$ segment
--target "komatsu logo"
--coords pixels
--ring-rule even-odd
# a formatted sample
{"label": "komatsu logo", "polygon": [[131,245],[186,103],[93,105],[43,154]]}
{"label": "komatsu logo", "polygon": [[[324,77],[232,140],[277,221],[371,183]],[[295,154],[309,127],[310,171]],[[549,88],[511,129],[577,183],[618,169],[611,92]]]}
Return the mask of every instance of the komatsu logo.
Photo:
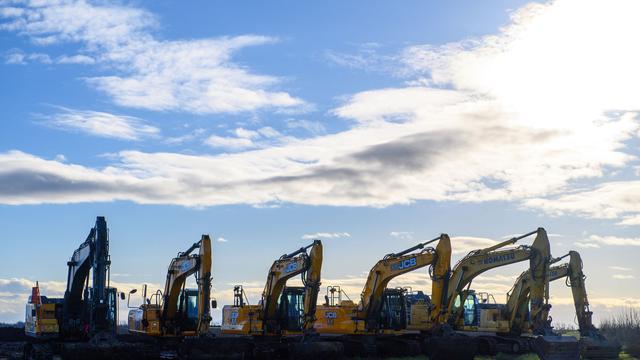
{"label": "komatsu logo", "polygon": [[502,262],[509,260],[515,259],[515,254],[513,253],[508,253],[510,254],[498,255],[485,258],[482,262],[484,265]]}
{"label": "komatsu logo", "polygon": [[294,271],[297,270],[298,266],[298,264],[294,262],[295,263],[291,263],[285,267],[285,273],[289,273]]}
{"label": "komatsu logo", "polygon": [[392,264],[391,266],[391,270],[400,270],[412,267],[417,265],[417,261],[415,257],[413,258],[408,259]]}

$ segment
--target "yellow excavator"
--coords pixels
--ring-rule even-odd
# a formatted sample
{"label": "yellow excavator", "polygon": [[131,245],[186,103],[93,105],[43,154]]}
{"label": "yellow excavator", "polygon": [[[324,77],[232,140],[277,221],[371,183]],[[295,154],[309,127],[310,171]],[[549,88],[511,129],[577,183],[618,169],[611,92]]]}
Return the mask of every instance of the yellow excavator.
{"label": "yellow excavator", "polygon": [[[273,263],[269,271],[266,284],[263,291],[260,303],[256,305],[248,304],[247,298],[241,286],[235,286],[234,291],[234,304],[223,306],[223,318],[221,330],[222,334],[251,335],[296,335],[312,333],[314,329],[314,325],[317,299],[320,287],[322,260],[322,242],[314,239],[313,243],[294,252],[283,255]],[[285,282],[297,275],[302,275],[303,287],[287,287]]]}
{"label": "yellow excavator", "polygon": [[[315,329],[320,333],[337,334],[378,333],[392,333],[407,329],[407,314],[415,319],[411,324],[414,328],[419,328],[420,322],[427,324],[428,320],[428,309],[424,308],[413,312],[406,308],[405,293],[404,289],[391,289],[386,287],[393,278],[427,266],[431,266],[430,274],[433,280],[433,286],[431,306],[439,312],[441,305],[443,282],[450,266],[451,244],[448,235],[443,234],[427,242],[418,244],[401,252],[388,254],[374,265],[370,271],[362,293],[360,301],[357,305],[350,300],[332,301],[337,291],[333,292],[331,298],[327,295],[325,304],[318,307]],[[436,248],[426,246],[439,240]],[[336,288],[330,287],[329,292]],[[415,250],[422,250],[416,254]]]}
{"label": "yellow excavator", "polygon": [[[227,342],[232,343],[249,357],[266,358],[308,358],[312,359],[339,358],[343,353],[342,344],[338,342],[324,341],[315,333],[314,326],[317,300],[320,287],[323,248],[321,240],[314,240],[312,244],[288,254],[283,255],[272,263],[260,302],[256,305],[250,305],[243,289],[240,285],[234,287],[234,304],[223,307],[221,332]],[[286,286],[287,281],[297,275],[301,275],[303,287]]]}
{"label": "yellow excavator", "polygon": [[[324,305],[318,307],[315,327],[318,333],[328,335],[340,335],[347,336],[342,341],[351,346],[344,346],[348,353],[352,347],[355,353],[364,351],[370,355],[387,355],[395,350],[396,355],[413,355],[411,351],[420,352],[420,332],[428,329],[430,312],[440,313],[442,306],[443,292],[450,269],[451,243],[448,234],[442,234],[432,240],[418,244],[401,252],[388,254],[374,265],[370,271],[361,296],[360,302],[356,305],[352,300],[341,300],[342,291],[337,287],[329,287]],[[429,272],[432,280],[432,299],[420,292],[413,294],[407,293],[407,289],[399,288],[386,288],[390,281],[400,275],[426,267],[430,266]],[[435,249],[427,245],[439,241]],[[406,350],[410,353],[398,353],[398,350]],[[339,295],[339,301],[335,301],[335,295]]]}
{"label": "yellow excavator", "polygon": [[[621,348],[620,344],[606,339],[598,329],[592,323],[592,311],[590,311],[585,282],[586,277],[583,272],[583,264],[579,253],[574,250],[563,256],[553,259],[550,263],[556,263],[568,256],[570,262],[550,267],[549,278],[550,282],[565,278],[567,286],[571,288],[579,327],[580,339],[579,338],[580,348],[583,358],[612,359],[617,359]],[[530,325],[528,321],[528,307],[531,282],[531,274],[528,270],[521,274],[508,294],[507,307],[511,315],[511,332],[515,334],[530,332]],[[551,318],[546,310],[543,315],[548,327],[551,331]]]}
{"label": "yellow excavator", "polygon": [[[434,332],[435,336],[431,339],[430,347],[433,357],[438,357],[436,352],[448,346],[447,339],[451,333],[467,336],[475,341],[480,353],[493,354],[499,351],[515,353],[534,351],[544,359],[562,358],[566,359],[577,358],[579,354],[575,338],[553,336],[546,331],[546,315],[550,306],[548,302],[548,271],[551,258],[549,241],[546,232],[542,227],[536,230],[483,249],[472,251],[459,261],[452,271],[448,284],[446,299],[446,309],[440,314],[433,314]],[[530,298],[530,319],[532,336],[515,336],[510,333],[510,315],[505,304],[490,303],[491,296],[487,294],[478,294],[469,288],[474,278],[489,270],[529,260],[531,278],[529,294]],[[503,248],[535,234],[536,238],[531,246],[525,245],[509,248]]]}
{"label": "yellow excavator", "polygon": [[[202,235],[201,240],[194,244],[188,249],[171,260],[167,273],[164,292],[158,290],[147,299],[146,284],[143,288],[143,304],[139,307],[129,311],[128,320],[128,329],[130,333],[158,337],[176,337],[195,336],[208,333],[211,318],[210,313],[210,306],[216,308],[216,300],[210,301],[210,293],[212,280],[211,271],[212,256],[211,251],[211,241],[209,235]],[[185,289],[187,277],[195,275],[198,289]],[[135,288],[130,295],[136,292]]]}

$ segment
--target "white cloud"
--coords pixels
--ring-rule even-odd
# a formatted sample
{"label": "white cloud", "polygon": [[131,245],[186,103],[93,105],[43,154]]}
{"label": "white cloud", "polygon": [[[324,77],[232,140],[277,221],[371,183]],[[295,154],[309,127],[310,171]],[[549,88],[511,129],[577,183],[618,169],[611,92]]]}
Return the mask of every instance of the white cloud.
{"label": "white cloud", "polygon": [[25,65],[26,63],[26,55],[20,52],[12,52],[5,55],[5,63],[8,64],[21,65]]}
{"label": "white cloud", "polygon": [[589,238],[590,241],[606,245],[619,246],[640,246],[640,238],[626,238],[614,236],[607,236],[591,235]]}
{"label": "white cloud", "polygon": [[165,139],[164,138],[165,143],[172,145],[179,145],[189,141],[192,141],[201,137],[205,134],[206,130],[202,128],[198,128],[186,134],[178,136],[173,137],[169,137]]}
{"label": "white cloud", "polygon": [[632,269],[627,267],[615,266],[609,266],[609,269],[616,271],[631,271]]}
{"label": "white cloud", "polygon": [[220,242],[228,242],[228,239],[227,239],[223,237],[221,237],[217,238],[217,241]]}
{"label": "white cloud", "polygon": [[21,65],[25,65],[30,62],[36,62],[44,64],[51,64],[52,61],[49,55],[41,53],[34,53],[26,54],[21,51],[17,50],[13,50],[5,54],[5,64]]}
{"label": "white cloud", "polygon": [[291,129],[296,129],[298,128],[303,129],[310,133],[314,135],[320,135],[326,133],[326,129],[322,123],[317,121],[313,121],[301,119],[296,120],[290,120],[286,121],[287,127]]}
{"label": "white cloud", "polygon": [[348,238],[352,236],[347,232],[318,232],[316,233],[309,234],[305,234],[300,238],[307,240],[321,239],[336,238]]}
{"label": "white cloud", "polygon": [[568,214],[574,214],[587,217],[606,219],[623,219],[617,224],[624,225],[636,225],[640,224],[640,199],[640,181],[636,180],[607,182],[597,185],[594,189],[578,191],[546,199],[532,199],[525,202],[526,206],[544,209],[546,212],[557,215]]}
{"label": "white cloud", "polygon": [[264,148],[278,144],[282,144],[292,139],[291,138],[284,136],[276,130],[270,127],[262,127],[255,130],[251,130],[243,128],[236,128],[233,132],[234,136],[223,137],[225,136],[211,135],[205,140],[205,144],[214,148],[221,148],[234,151],[256,148]]}
{"label": "white cloud", "polygon": [[75,43],[81,46],[82,54],[61,57],[58,62],[88,64],[94,62],[111,70],[112,75],[85,78],[87,83],[110,96],[115,103],[124,106],[154,110],[186,111],[196,113],[232,113],[270,108],[283,109],[301,107],[307,105],[303,101],[275,88],[281,79],[273,76],[252,74],[246,67],[238,65],[231,60],[232,55],[242,48],[273,43],[278,39],[264,36],[250,35],[193,40],[160,41],[153,33],[158,27],[156,17],[144,10],[130,6],[103,3],[95,4],[81,0],[41,1],[34,0],[17,4],[13,7],[5,4],[0,5],[0,17],[7,20],[0,24],[0,30],[12,31],[28,37],[36,44],[47,45],[62,43]]}
{"label": "white cloud", "polygon": [[82,132],[88,134],[102,137],[129,140],[139,140],[144,137],[155,136],[161,131],[157,128],[147,124],[142,120],[138,118],[129,116],[116,115],[104,112],[64,108],[60,108],[61,112],[51,115],[40,115],[48,126],[61,130]]}
{"label": "white cloud", "polygon": [[611,276],[613,279],[622,280],[626,280],[635,279],[635,276],[626,274],[615,274]]}
{"label": "white cloud", "polygon": [[56,62],[60,64],[93,64],[95,63],[95,59],[91,57],[84,55],[79,54],[70,56],[65,55],[60,57],[56,59]]}
{"label": "white cloud", "polygon": [[211,147],[216,148],[224,148],[232,150],[239,150],[256,147],[251,138],[228,137],[224,137],[215,135],[211,135],[205,140],[205,144]]}
{"label": "white cloud", "polygon": [[413,232],[399,231],[391,231],[389,235],[396,238],[404,240],[412,240],[413,238]]}
{"label": "white cloud", "polygon": [[[615,236],[609,236],[591,235],[583,241],[575,242],[574,241],[574,245],[584,248],[599,248],[602,246],[640,246],[640,238],[627,238]],[[609,268],[614,269],[614,266]]]}
{"label": "white cloud", "polygon": [[596,243],[586,242],[574,242],[573,244],[578,247],[587,249],[592,248],[600,248],[600,245]]}
{"label": "white cloud", "polygon": [[465,254],[471,251],[486,248],[497,244],[498,241],[492,239],[480,237],[462,236],[451,237],[452,252],[455,254]]}
{"label": "white cloud", "polygon": [[[624,169],[638,158],[626,146],[640,131],[635,109],[639,109],[639,50],[632,46],[640,25],[633,16],[638,5],[635,1],[608,2],[565,0],[542,5],[527,6],[513,14],[512,22],[494,35],[441,46],[415,46],[401,54],[418,85],[366,91],[351,95],[331,113],[349,122],[349,130],[303,139],[273,135],[265,129],[244,129],[261,135],[260,139],[215,135],[206,141],[210,145],[239,151],[209,156],[121,151],[107,168],[102,169],[52,162],[14,151],[0,155],[2,184],[10,190],[0,191],[0,202],[20,203],[93,201],[124,199],[144,203],[166,203],[193,206],[247,203],[254,205],[273,203],[379,207],[422,200],[479,202],[497,200],[521,202],[525,207],[629,221],[640,211],[633,195],[640,192],[633,180],[596,186],[596,190],[580,190],[617,170]],[[114,46],[91,42],[108,50],[94,55],[109,58],[115,67],[127,65],[130,58],[136,59],[131,80],[152,78],[171,69],[162,59],[182,56],[194,47],[223,47],[211,61],[222,67],[232,66],[229,59],[234,50],[274,40],[260,37],[226,38],[196,43],[159,42],[148,34],[149,21],[131,22],[122,30],[107,26],[104,36],[112,39]],[[91,25],[81,34],[73,23],[70,31],[54,30],[48,22],[40,25],[48,32],[39,32],[32,23],[14,25],[42,43],[52,33],[55,41],[66,40],[61,33],[87,40],[98,25]],[[170,108],[178,103],[188,109],[199,95],[175,102],[172,92],[149,97],[145,89],[163,92],[164,80],[141,89],[140,99],[162,104],[157,108]],[[193,53],[183,61],[209,66],[210,54]],[[139,54],[128,46],[132,34],[134,39],[148,38]],[[135,17],[148,18],[127,8],[111,7]],[[597,13],[599,21],[607,26],[593,27],[592,16]],[[232,92],[224,92],[235,99],[252,99]],[[94,175],[76,182],[77,172]],[[255,82],[266,86],[273,78]],[[12,187],[15,180],[32,179]],[[571,202],[571,196],[580,196],[580,201]]]}

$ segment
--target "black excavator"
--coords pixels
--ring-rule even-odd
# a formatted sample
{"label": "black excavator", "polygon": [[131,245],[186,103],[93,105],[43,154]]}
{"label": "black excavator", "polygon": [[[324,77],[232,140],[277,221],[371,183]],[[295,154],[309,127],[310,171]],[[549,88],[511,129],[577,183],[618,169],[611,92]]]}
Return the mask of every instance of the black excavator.
{"label": "black excavator", "polygon": [[[40,295],[38,282],[34,288],[26,306],[25,321],[25,334],[31,339],[24,347],[25,358],[48,358],[61,353],[69,357],[69,353],[75,351],[87,353],[87,346],[114,344],[118,321],[118,289],[109,286],[110,279],[109,235],[105,217],[99,216],[85,241],[76,249],[68,263],[67,285],[63,298],[53,298]],[[124,294],[120,292],[120,297],[124,300]]]}

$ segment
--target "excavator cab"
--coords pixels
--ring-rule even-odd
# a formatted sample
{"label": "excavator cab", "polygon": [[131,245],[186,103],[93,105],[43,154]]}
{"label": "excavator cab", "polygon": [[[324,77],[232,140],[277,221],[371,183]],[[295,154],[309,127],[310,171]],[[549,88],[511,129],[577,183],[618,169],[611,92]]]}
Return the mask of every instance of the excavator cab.
{"label": "excavator cab", "polygon": [[176,319],[179,324],[182,331],[196,331],[199,319],[198,312],[198,289],[183,289],[181,292],[178,303],[178,307]]}
{"label": "excavator cab", "polygon": [[383,293],[382,305],[380,314],[379,323],[382,329],[400,330],[406,328],[407,320],[407,307],[405,295],[406,290],[398,288],[399,289],[385,289]]}
{"label": "excavator cab", "polygon": [[477,293],[473,290],[468,290],[457,296],[454,304],[454,308],[458,308],[462,305],[462,314],[460,322],[463,327],[468,330],[473,329],[491,331],[501,333],[508,331],[508,322],[506,319],[506,306],[503,304],[498,304],[493,295],[485,292],[481,292]]}
{"label": "excavator cab", "polygon": [[279,322],[281,325],[281,330],[294,331],[302,331],[304,320],[304,305],[305,289],[302,287],[285,287],[278,302],[278,314]]}
{"label": "excavator cab", "polygon": [[88,287],[85,291],[84,295],[87,303],[89,304],[93,304],[93,308],[85,310],[88,311],[87,317],[92,316],[93,318],[91,323],[93,323],[94,331],[107,331],[115,334],[117,329],[118,311],[118,293],[116,288],[109,287],[105,288],[105,296],[106,300],[104,304],[97,301],[91,300],[96,297],[94,288]]}

